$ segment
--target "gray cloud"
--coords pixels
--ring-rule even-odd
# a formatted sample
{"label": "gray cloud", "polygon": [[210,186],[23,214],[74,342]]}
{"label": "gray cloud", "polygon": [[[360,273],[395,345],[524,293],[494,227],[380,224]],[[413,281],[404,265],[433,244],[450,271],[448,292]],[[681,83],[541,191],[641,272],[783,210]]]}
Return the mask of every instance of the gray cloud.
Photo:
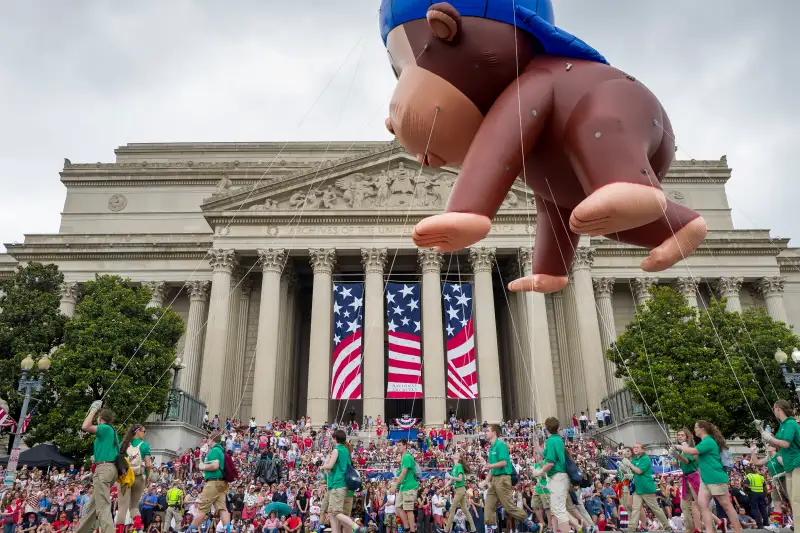
{"label": "gray cloud", "polygon": [[[112,161],[114,147],[130,142],[183,141],[353,140],[388,139],[382,123],[394,82],[377,29],[377,0],[308,0],[280,3],[274,0],[139,2],[78,1],[57,3],[35,1],[6,3],[0,22],[0,184],[0,242],[21,241],[24,233],[57,232],[65,191],[57,180],[64,156],[75,162]],[[629,0],[598,2],[574,0],[556,3],[558,24],[595,46],[615,64],[645,82],[661,98],[674,124],[682,158],[717,158],[726,153],[735,173],[727,188],[737,227],[771,228],[774,236],[800,235],[800,221],[792,216],[800,187],[793,184],[791,164],[799,138],[795,124],[800,106],[792,95],[799,85],[795,21],[800,19],[800,3],[789,0],[771,2],[760,12],[754,10],[755,2],[742,0],[671,1],[658,3]],[[329,80],[330,84],[301,127],[297,127]]]}

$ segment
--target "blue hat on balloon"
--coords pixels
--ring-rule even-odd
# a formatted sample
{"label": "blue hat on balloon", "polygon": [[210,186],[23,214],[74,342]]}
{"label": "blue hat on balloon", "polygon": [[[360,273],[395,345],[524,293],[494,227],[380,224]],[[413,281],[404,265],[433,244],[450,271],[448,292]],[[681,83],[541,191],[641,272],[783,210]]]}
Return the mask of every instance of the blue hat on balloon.
{"label": "blue hat on balloon", "polygon": [[[536,37],[548,54],[605,63],[609,63],[599,52],[580,39],[555,26],[552,0],[446,0],[458,10],[462,17],[476,17],[494,20],[518,27]],[[430,0],[381,0],[380,23],[382,37],[385,45],[391,29],[410,21],[425,18],[429,7],[436,2]]]}

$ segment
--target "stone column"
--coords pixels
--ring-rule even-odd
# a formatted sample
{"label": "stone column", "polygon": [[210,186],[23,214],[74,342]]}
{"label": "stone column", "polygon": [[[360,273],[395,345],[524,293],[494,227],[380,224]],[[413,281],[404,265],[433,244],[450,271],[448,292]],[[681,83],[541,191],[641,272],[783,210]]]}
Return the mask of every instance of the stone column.
{"label": "stone column", "polygon": [[68,318],[72,318],[74,316],[76,307],[80,294],[80,285],[76,282],[64,282],[61,286],[60,313]]}
{"label": "stone column", "polygon": [[180,388],[190,395],[197,396],[203,358],[203,348],[205,333],[206,317],[210,285],[209,281],[195,281],[186,282],[190,301],[189,312],[187,322],[183,355],[183,361],[186,366],[179,374]]}
{"label": "stone column", "polygon": [[491,423],[499,423],[503,418],[500,371],[497,335],[497,328],[492,281],[492,271],[494,266],[496,249],[492,247],[477,247],[469,249],[469,257],[474,275],[474,289],[473,314],[475,326],[475,347],[478,370],[479,394],[482,419]]}
{"label": "stone column", "polygon": [[643,278],[634,278],[632,281],[634,297],[636,306],[639,307],[643,306],[645,303],[651,299],[651,295],[648,290],[659,281],[657,278],[647,277]]}
{"label": "stone column", "polygon": [[200,386],[200,398],[206,403],[209,416],[213,418],[217,414],[222,415],[223,389],[231,384],[224,383],[223,377],[226,360],[227,337],[229,325],[229,311],[232,273],[237,263],[235,251],[231,249],[214,249],[209,251],[212,274],[212,284],[208,317]]}
{"label": "stone column", "polygon": [[287,283],[287,326],[286,335],[283,346],[281,349],[284,356],[285,365],[283,379],[286,384],[284,397],[281,406],[284,418],[294,418],[293,413],[295,390],[298,386],[296,379],[293,374],[295,366],[294,342],[296,327],[296,303],[295,290],[297,283],[297,277],[293,271],[289,271],[284,273]]}
{"label": "stone column", "polygon": [[280,327],[281,276],[287,257],[285,249],[263,249],[257,251],[263,272],[254,372],[258,379],[259,387],[254,386],[251,413],[260,425],[276,417],[275,406],[275,393],[277,389],[278,347]]}
{"label": "stone column", "polygon": [[693,278],[682,277],[677,279],[675,284],[676,290],[684,296],[689,307],[696,309],[698,308],[698,296],[697,298],[698,282]]}
{"label": "stone column", "polygon": [[574,298],[572,308],[573,320],[577,321],[577,335],[578,351],[582,365],[587,406],[578,404],[579,410],[588,409],[587,416],[591,416],[595,409],[599,407],[602,399],[608,394],[605,375],[605,366],[603,360],[603,353],[591,274],[594,250],[588,247],[578,247],[576,252],[572,267],[572,287],[571,293]]}
{"label": "stone column", "polygon": [[167,291],[167,286],[165,282],[157,281],[147,281],[142,283],[143,286],[147,287],[151,294],[151,299],[146,308],[152,308],[154,307],[159,308],[163,307]]}
{"label": "stone column", "polygon": [[759,280],[757,286],[764,300],[767,312],[774,320],[786,323],[787,317],[783,297],[785,278],[777,275],[772,277],[766,277]]}
{"label": "stone column", "polygon": [[282,419],[288,418],[289,398],[294,383],[290,379],[290,372],[291,366],[289,342],[292,337],[294,325],[293,314],[293,300],[292,295],[294,274],[289,269],[285,267],[281,280],[280,299],[280,329],[278,349],[278,358],[277,377],[278,387],[276,391],[275,410],[277,416]]}
{"label": "stone column", "polygon": [[229,320],[229,324],[226,347],[226,357],[224,373],[223,407],[222,409],[221,418],[228,417],[233,418],[234,412],[239,403],[239,399],[236,399],[234,393],[234,384],[237,380],[235,360],[238,349],[238,332],[239,310],[241,299],[241,272],[234,271],[231,278],[231,288],[228,312]]}
{"label": "stone column", "polygon": [[[534,405],[529,407],[529,411],[535,418],[537,422],[543,423],[546,418],[552,416],[557,416],[557,406],[549,328],[547,320],[547,312],[544,294],[533,292],[526,292],[521,295],[525,301],[525,326],[527,330],[528,350],[530,358],[523,367],[525,378],[522,383],[525,388],[533,387]],[[532,253],[530,248],[523,247],[519,249],[519,258],[523,276],[532,276]]]}
{"label": "stone column", "polygon": [[385,339],[384,282],[383,275],[388,252],[386,248],[361,249],[362,261],[365,273],[364,348],[363,410],[364,415],[385,420],[384,403],[386,385],[385,380]]}
{"label": "stone column", "polygon": [[249,279],[244,279],[240,286],[241,292],[239,300],[239,307],[237,317],[237,343],[234,362],[234,374],[235,380],[232,384],[232,388],[234,401],[234,416],[240,419],[240,404],[244,393],[245,379],[245,367],[244,363],[246,351],[246,346],[249,312],[250,302],[252,291],[252,281]]}
{"label": "stone column", "polygon": [[607,389],[610,394],[624,387],[624,383],[622,379],[615,377],[615,364],[606,357],[607,352],[616,340],[617,336],[612,299],[615,279],[610,277],[603,278],[597,278],[593,280],[596,301],[598,309],[598,319],[601,335],[601,341],[604,361]]}
{"label": "stone column", "polygon": [[[564,293],[566,290],[552,294],[553,300],[554,316],[556,323],[557,344],[559,353],[560,366],[564,401],[565,417],[570,418],[577,412],[575,400],[574,391],[577,387],[574,386],[575,382],[572,369],[569,336],[571,334],[567,325]],[[566,424],[566,420],[562,423]]]}
{"label": "stone column", "polygon": [[[532,410],[533,398],[530,385],[525,383],[525,375],[524,368],[529,357],[525,350],[529,343],[527,336],[527,323],[524,302],[524,296],[520,293],[509,291],[506,294],[508,306],[508,319],[507,331],[501,334],[507,336],[507,355],[508,363],[505,367],[508,376],[504,381],[508,385],[507,392],[504,396],[506,404],[513,407],[504,414],[508,417],[515,419],[534,415]],[[513,280],[521,277],[521,271],[516,261],[510,263],[504,279]]]}
{"label": "stone column", "polygon": [[418,249],[418,259],[422,274],[422,336],[424,411],[424,422],[426,427],[439,426],[446,420],[446,383],[442,301],[441,269],[443,261],[442,254],[430,249]]}
{"label": "stone column", "polygon": [[743,278],[735,277],[723,277],[718,280],[716,284],[716,291],[720,298],[726,299],[726,309],[730,312],[742,312],[742,308],[739,294],[743,283]]}
{"label": "stone column", "polygon": [[313,283],[309,354],[309,364],[306,414],[310,416],[314,427],[319,427],[328,419],[330,395],[331,360],[332,346],[333,298],[332,275],[336,260],[335,249],[310,249],[310,262],[314,271]]}

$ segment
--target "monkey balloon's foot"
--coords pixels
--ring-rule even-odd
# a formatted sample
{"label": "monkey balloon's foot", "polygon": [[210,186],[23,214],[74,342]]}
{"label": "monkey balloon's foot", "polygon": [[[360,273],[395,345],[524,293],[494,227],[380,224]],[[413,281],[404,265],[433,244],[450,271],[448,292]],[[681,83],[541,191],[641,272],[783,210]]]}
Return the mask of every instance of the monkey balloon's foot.
{"label": "monkey balloon's foot", "polygon": [[415,226],[412,236],[414,243],[421,248],[434,248],[439,252],[452,252],[462,249],[483,239],[491,229],[491,220],[486,216],[470,213],[451,212],[429,217],[421,221]]}
{"label": "monkey balloon's foot", "polygon": [[517,292],[527,292],[532,291],[542,293],[551,293],[561,291],[567,284],[569,279],[565,276],[554,276],[543,274],[535,274],[512,281],[508,286],[509,290]]}
{"label": "monkey balloon's foot", "polygon": [[656,248],[651,251],[648,257],[641,262],[641,268],[648,272],[656,272],[665,270],[691,254],[700,246],[707,234],[707,225],[702,217],[697,217],[675,233]]}
{"label": "monkey balloon's foot", "polygon": [[593,236],[607,235],[635,228],[652,222],[664,216],[667,203],[664,193],[660,189],[635,183],[617,182],[605,186],[595,191],[578,205],[573,211],[570,218],[570,229],[575,233]]}

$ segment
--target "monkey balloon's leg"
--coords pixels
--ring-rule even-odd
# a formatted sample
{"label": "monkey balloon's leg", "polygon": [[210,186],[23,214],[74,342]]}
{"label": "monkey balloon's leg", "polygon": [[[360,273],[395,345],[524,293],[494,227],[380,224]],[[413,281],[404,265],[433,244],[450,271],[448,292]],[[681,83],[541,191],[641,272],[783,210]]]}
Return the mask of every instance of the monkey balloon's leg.
{"label": "monkey balloon's leg", "polygon": [[653,124],[662,117],[662,109],[652,95],[637,83],[626,80],[612,80],[601,85],[580,102],[568,124],[565,138],[567,153],[587,198],[573,210],[570,220],[571,231],[594,236],[619,232],[647,224],[661,217],[666,206],[666,199],[660,187],[659,180],[650,163],[649,156],[662,142],[663,130]]}
{"label": "monkey balloon's leg", "polygon": [[491,230],[491,220],[499,209],[514,181],[523,169],[524,154],[535,145],[551,112],[553,95],[551,73],[533,69],[525,72],[501,94],[487,114],[471,144],[449,198],[446,213],[424,219],[416,225],[412,237],[418,247],[432,247],[442,252],[456,251],[483,239]]}
{"label": "monkey balloon's leg", "polygon": [[536,195],[536,241],[532,263],[532,274],[511,282],[508,287],[511,291],[533,291],[543,293],[557,292],[565,287],[568,281],[567,273],[573,259],[575,248],[579,240],[579,235],[570,231],[567,227],[567,222],[570,212]]}
{"label": "monkey balloon's leg", "polygon": [[687,257],[697,249],[706,237],[707,229],[705,221],[699,214],[688,208],[668,200],[666,215],[655,221],[637,228],[606,236],[619,241],[652,249],[649,256],[642,261],[641,267],[644,271],[651,272],[662,271],[674,265],[681,260]]}

